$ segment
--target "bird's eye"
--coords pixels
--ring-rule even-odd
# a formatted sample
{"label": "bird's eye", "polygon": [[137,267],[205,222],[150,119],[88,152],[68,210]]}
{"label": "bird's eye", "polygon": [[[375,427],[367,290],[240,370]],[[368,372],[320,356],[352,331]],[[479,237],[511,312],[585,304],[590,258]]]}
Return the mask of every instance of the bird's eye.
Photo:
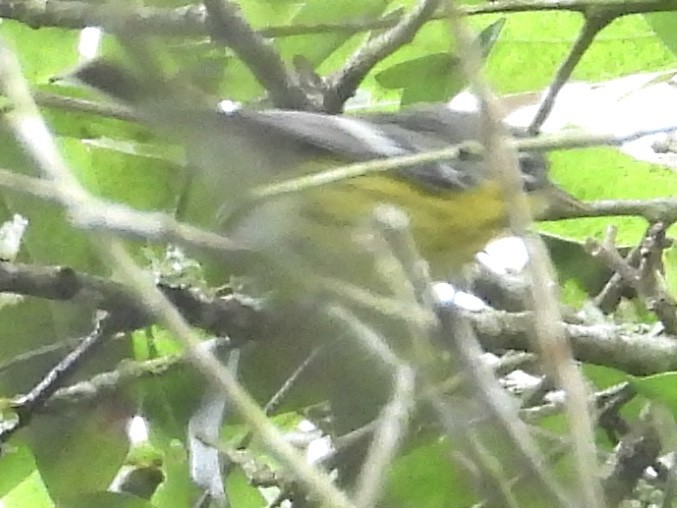
{"label": "bird's eye", "polygon": [[527,153],[520,153],[518,157],[523,180],[523,184],[526,191],[532,191],[541,187],[546,178],[547,163],[544,157],[539,154]]}

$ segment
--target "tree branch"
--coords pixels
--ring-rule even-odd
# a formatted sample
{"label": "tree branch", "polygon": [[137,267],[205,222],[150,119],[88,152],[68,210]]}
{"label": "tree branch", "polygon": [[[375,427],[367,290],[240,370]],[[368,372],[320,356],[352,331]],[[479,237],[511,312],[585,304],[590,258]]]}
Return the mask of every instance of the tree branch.
{"label": "tree branch", "polygon": [[222,41],[230,47],[243,61],[261,84],[270,94],[274,104],[280,108],[296,109],[309,111],[317,108],[298,84],[296,77],[287,69],[281,57],[275,48],[269,44],[261,35],[254,31],[242,16],[239,7],[228,0],[203,0],[208,14],[207,27],[214,41]]}
{"label": "tree branch", "polygon": [[[80,29],[90,26],[107,26],[111,19],[131,33],[166,36],[204,36],[208,34],[205,9],[201,6],[192,4],[172,9],[149,7],[128,8],[121,12],[117,5],[81,1],[55,0],[36,2],[29,0],[0,0],[0,17],[18,21],[34,28],[55,27],[70,29]],[[468,15],[477,15],[493,13],[511,13],[533,11],[568,11],[584,13],[591,10],[609,8],[622,10],[622,15],[675,10],[675,3],[669,0],[561,0],[554,2],[548,0],[500,0],[495,2],[461,7],[461,12]],[[400,17],[385,16],[372,20],[351,22],[270,26],[258,31],[261,36],[268,38],[276,38],[328,33],[345,33],[350,34],[391,28],[400,22]],[[448,13],[441,11],[431,17],[430,21],[448,19]]]}

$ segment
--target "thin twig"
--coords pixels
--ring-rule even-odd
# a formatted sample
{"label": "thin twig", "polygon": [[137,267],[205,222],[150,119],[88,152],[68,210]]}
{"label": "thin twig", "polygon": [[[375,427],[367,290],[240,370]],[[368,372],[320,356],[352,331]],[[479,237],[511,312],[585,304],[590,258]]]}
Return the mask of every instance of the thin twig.
{"label": "thin twig", "polygon": [[[483,149],[480,143],[469,141],[442,149],[422,152],[410,155],[398,156],[341,166],[325,171],[290,179],[259,187],[253,190],[251,200],[263,200],[327,185],[347,179],[375,173],[390,171],[438,161],[457,159],[463,152],[481,153]],[[580,131],[563,132],[555,135],[544,135],[534,138],[506,140],[507,145],[517,150],[523,151],[544,152],[552,150],[564,150],[603,145],[619,145],[649,135],[677,130],[677,122],[675,125],[658,129],[639,130],[627,135],[585,133]],[[562,213],[559,218],[572,218]]]}
{"label": "thin twig", "polygon": [[0,431],[0,443],[5,441],[18,430],[28,425],[34,414],[42,408],[46,402],[84,362],[106,338],[115,332],[114,324],[107,313],[101,313],[96,318],[92,331],[78,342],[75,348],[59,361],[29,392],[14,399],[11,405],[19,418],[14,425],[3,427]]}
{"label": "thin twig", "polygon": [[592,11],[596,13],[586,16],[585,23],[567,57],[559,68],[553,81],[549,87],[546,95],[540,105],[527,131],[533,134],[537,134],[554,106],[557,95],[569,79],[574,69],[594,40],[598,33],[614,20],[617,16],[616,12],[604,11],[599,12]]}
{"label": "thin twig", "polygon": [[648,309],[654,312],[664,326],[666,333],[673,335],[677,333],[677,303],[672,296],[668,294],[659,274],[662,270],[662,254],[671,244],[665,237],[665,224],[659,222],[650,226],[642,242],[639,265],[634,267],[627,263],[618,251],[615,242],[614,228],[610,228],[604,241],[600,243],[590,238],[586,243],[586,249],[595,257],[601,259],[620,276],[627,285],[635,290],[644,301]]}

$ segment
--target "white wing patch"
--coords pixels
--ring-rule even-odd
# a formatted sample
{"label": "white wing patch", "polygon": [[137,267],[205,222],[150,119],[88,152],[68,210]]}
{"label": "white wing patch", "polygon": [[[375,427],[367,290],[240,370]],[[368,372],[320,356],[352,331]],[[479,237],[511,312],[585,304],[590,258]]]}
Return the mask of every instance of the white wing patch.
{"label": "white wing patch", "polygon": [[358,119],[341,116],[331,116],[330,119],[341,129],[349,134],[369,149],[368,151],[385,156],[391,156],[404,155],[410,153],[385,134],[376,126]]}

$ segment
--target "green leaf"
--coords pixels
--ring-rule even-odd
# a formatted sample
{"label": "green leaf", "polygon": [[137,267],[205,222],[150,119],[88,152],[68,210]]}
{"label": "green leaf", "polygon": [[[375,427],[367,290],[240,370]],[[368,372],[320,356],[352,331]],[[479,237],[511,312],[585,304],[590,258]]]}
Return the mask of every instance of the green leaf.
{"label": "green leaf", "polygon": [[[422,102],[445,102],[461,91],[465,84],[465,80],[459,67],[460,61],[457,57],[447,52],[441,53],[429,53],[396,64],[376,74],[375,78],[379,85],[387,89],[402,89],[401,105],[406,105]],[[478,41],[485,57],[489,54],[499,35],[505,22],[505,18],[501,18],[485,28],[478,37]]]}
{"label": "green leaf", "polygon": [[[192,506],[202,493],[192,481],[189,475],[188,453],[183,444],[179,440],[162,438],[160,433],[153,431],[152,436],[154,444],[163,450],[163,471],[165,475],[165,480],[158,488],[152,498],[153,506]],[[150,427],[154,427],[152,421]],[[184,437],[186,431],[184,427]]]}
{"label": "green leaf", "polygon": [[82,494],[91,493],[107,489],[123,463],[128,451],[128,440],[126,434],[126,425],[129,414],[115,397],[99,403],[96,407],[84,405],[77,410],[61,415],[42,415],[33,419],[28,429],[29,441],[41,476],[52,498],[57,502],[74,498]]}
{"label": "green leaf", "polygon": [[[581,200],[611,199],[640,199],[673,196],[677,194],[677,179],[672,169],[639,161],[613,148],[600,147],[573,151],[554,152],[549,155],[552,164],[551,175],[553,180]],[[577,241],[583,241],[589,237],[602,239],[609,224],[612,223],[618,228],[617,241],[618,246],[634,245],[642,236],[646,228],[646,220],[636,217],[623,217],[605,218],[571,219],[570,220],[539,224],[539,230],[564,238]]]}
{"label": "green leaf", "polygon": [[[52,508],[55,506],[46,489],[36,469],[32,474],[31,474],[7,495],[2,498],[2,504],[3,508],[24,508],[28,507],[35,508]],[[5,474],[5,468],[2,473]]]}
{"label": "green leaf", "polygon": [[239,467],[230,473],[227,478],[226,488],[229,500],[233,506],[245,508],[262,508],[269,505],[266,500],[262,495],[259,489],[250,484],[248,479]]}
{"label": "green leaf", "polygon": [[482,52],[482,57],[485,58],[490,54],[502,31],[506,23],[507,17],[502,17],[489,25],[481,31],[477,39],[477,42]]}
{"label": "green leaf", "polygon": [[[170,160],[174,158],[166,154],[172,150],[171,145],[157,146],[118,142],[111,140],[100,140],[84,142],[73,138],[61,139],[61,146],[81,184],[94,195],[106,199],[127,204],[141,210],[163,210],[171,213],[177,202],[184,180],[184,168]],[[153,151],[159,152],[164,151],[166,155],[158,157]]]}
{"label": "green leaf", "polygon": [[665,372],[660,374],[644,377],[637,377],[631,378],[630,383],[640,394],[644,395],[647,399],[664,404],[671,412],[673,417],[677,417],[677,372]]}
{"label": "green leaf", "polygon": [[584,364],[582,368],[586,378],[588,380],[594,384],[595,388],[602,390],[618,384],[624,382],[631,380],[632,376],[624,372],[608,367],[588,364]]}
{"label": "green leaf", "polygon": [[384,506],[397,506],[403,508],[434,508],[446,506],[472,506],[477,500],[470,483],[454,464],[449,453],[449,446],[445,441],[432,444],[421,446],[394,461],[390,469],[388,480]]}
{"label": "green leaf", "polygon": [[644,14],[644,17],[655,33],[663,43],[673,54],[677,54],[677,32],[674,27],[677,27],[677,13],[673,12],[657,12]]}
{"label": "green leaf", "polygon": [[677,246],[673,244],[672,246],[664,252],[663,260],[665,275],[666,290],[673,299],[677,299]]}
{"label": "green leaf", "polygon": [[[345,0],[337,2],[322,0],[307,0],[294,15],[291,21],[291,25],[300,25],[339,24],[343,22],[354,22],[371,20],[382,14],[390,2],[386,1]],[[287,62],[291,62],[295,56],[302,55],[316,67],[326,60],[329,56],[348,40],[354,37],[358,42],[364,39],[369,33],[362,33],[355,35],[344,32],[333,32],[327,31],[326,33],[303,35],[296,37],[278,40],[277,44],[280,52]]]}
{"label": "green leaf", "polygon": [[89,508],[93,507],[102,508],[153,508],[154,505],[147,501],[128,494],[104,491],[79,496],[75,498],[61,502],[57,504],[57,508]]}
{"label": "green leaf", "polygon": [[[539,90],[549,85],[557,69],[568,53],[583,24],[583,18],[579,14],[567,12],[529,12],[509,15],[505,29],[487,63],[487,77],[501,94],[532,90]],[[600,81],[637,72],[645,72],[673,67],[676,59],[661,43],[642,16],[626,16],[616,20],[599,34],[575,69],[574,78],[579,80]],[[477,22],[483,21],[484,16],[479,16]]]}
{"label": "green leaf", "polygon": [[0,29],[0,34],[5,41],[9,41],[13,47],[21,64],[24,77],[28,80],[31,85],[45,84],[54,76],[60,74],[63,70],[74,66],[78,60],[77,44],[79,35],[77,31],[57,28],[41,28],[39,32],[21,23],[11,20],[3,19]]}
{"label": "green leaf", "polygon": [[420,102],[435,102],[447,100],[458,92],[465,82],[459,74],[459,61],[457,57],[444,53],[438,53],[423,56],[404,62],[396,64],[385,70],[378,73],[375,77],[378,83],[383,87],[389,89],[403,89],[401,103],[402,105]]}
{"label": "green leaf", "polygon": [[[17,213],[30,220],[19,254],[19,261],[82,267],[88,271],[95,272],[101,269],[100,263],[92,258],[90,243],[85,234],[69,225],[66,215],[60,206],[23,193],[0,189],[0,221],[4,222]],[[92,309],[85,304],[75,306],[38,299],[28,299],[17,305],[3,308],[0,312],[0,326],[4,332],[3,346],[0,350],[0,362],[11,362],[18,355],[46,345],[52,345],[63,339],[80,335],[83,330],[83,322],[90,319]],[[1,377],[2,389],[11,394],[26,390],[39,379],[54,362],[53,356],[42,355],[29,362],[22,362],[3,372]],[[11,133],[0,123],[0,166],[11,171],[36,177],[37,171]]]}
{"label": "green leaf", "polygon": [[7,447],[0,456],[0,471],[3,471],[0,475],[0,498],[3,498],[5,495],[24,481],[36,470],[35,462],[30,450],[25,443],[19,440],[13,440],[10,446]]}

